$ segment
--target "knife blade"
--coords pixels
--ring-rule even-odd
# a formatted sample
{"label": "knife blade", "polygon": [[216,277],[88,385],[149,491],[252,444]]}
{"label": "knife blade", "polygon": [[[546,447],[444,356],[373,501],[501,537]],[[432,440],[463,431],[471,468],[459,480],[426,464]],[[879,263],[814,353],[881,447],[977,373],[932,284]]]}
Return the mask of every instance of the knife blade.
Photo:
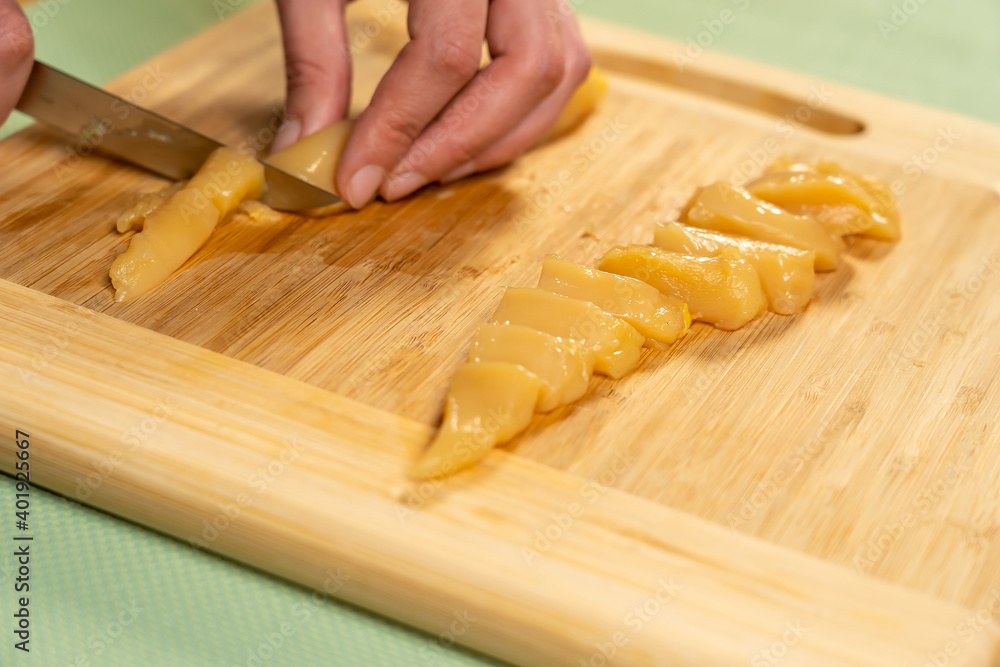
{"label": "knife blade", "polygon": [[[45,124],[77,137],[77,151],[83,153],[84,149],[97,151],[119,158],[170,179],[181,180],[189,178],[199,169],[211,153],[223,144],[102,89],[91,85],[36,60],[26,86],[16,108]],[[295,211],[320,208],[341,202],[338,196],[264,163],[265,175],[268,187],[261,201],[276,210]]]}

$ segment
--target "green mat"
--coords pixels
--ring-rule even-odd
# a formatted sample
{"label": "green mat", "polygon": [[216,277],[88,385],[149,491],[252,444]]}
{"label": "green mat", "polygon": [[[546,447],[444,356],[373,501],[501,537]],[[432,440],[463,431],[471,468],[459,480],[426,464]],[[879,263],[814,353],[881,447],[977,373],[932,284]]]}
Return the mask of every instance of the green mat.
{"label": "green mat", "polygon": [[[432,638],[346,605],[316,598],[312,593],[36,489],[31,495],[30,654],[14,649],[17,565],[13,553],[15,488],[11,478],[0,476],[0,506],[5,517],[0,535],[6,542],[0,562],[0,639],[0,664],[54,667],[122,666],[249,667],[334,665],[395,666],[489,665],[496,662],[444,645]],[[903,1],[790,2],[775,0],[570,0],[580,12],[684,40],[699,38],[727,8],[738,18],[713,38],[711,47],[1000,123],[1000,6],[987,0]],[[239,0],[146,0],[43,0],[30,10],[39,58],[93,82],[103,82],[220,19],[217,7],[239,4]],[[27,121],[14,117],[0,132],[9,133]]]}

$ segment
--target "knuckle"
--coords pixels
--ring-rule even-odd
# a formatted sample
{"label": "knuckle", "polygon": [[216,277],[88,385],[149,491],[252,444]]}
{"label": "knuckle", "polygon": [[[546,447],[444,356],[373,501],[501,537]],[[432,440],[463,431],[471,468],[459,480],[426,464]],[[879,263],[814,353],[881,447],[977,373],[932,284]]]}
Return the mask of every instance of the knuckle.
{"label": "knuckle", "polygon": [[310,88],[323,86],[344,85],[344,81],[332,71],[330,67],[316,60],[308,58],[289,59],[286,65],[286,72],[287,84],[289,88]]}
{"label": "knuckle", "polygon": [[390,106],[383,109],[378,116],[376,123],[376,133],[379,138],[379,142],[388,145],[400,145],[409,146],[421,132],[423,128],[413,111],[400,106]]}
{"label": "knuckle", "polygon": [[470,141],[462,139],[455,139],[448,152],[449,161],[456,166],[461,166],[474,160],[481,152],[481,146],[474,145]]}
{"label": "knuckle", "polygon": [[430,58],[435,67],[463,80],[471,79],[479,69],[482,47],[482,40],[468,31],[455,30],[448,34],[430,42]]}
{"label": "knuckle", "polygon": [[567,59],[563,49],[550,45],[532,61],[533,78],[537,81],[538,86],[546,93],[551,92],[562,82],[567,72]]}

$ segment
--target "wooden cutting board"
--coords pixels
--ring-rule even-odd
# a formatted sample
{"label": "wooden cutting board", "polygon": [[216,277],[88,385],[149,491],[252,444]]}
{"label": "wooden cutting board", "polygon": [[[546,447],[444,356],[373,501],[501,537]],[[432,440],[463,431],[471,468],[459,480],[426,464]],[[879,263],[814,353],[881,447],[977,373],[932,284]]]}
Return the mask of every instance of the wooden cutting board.
{"label": "wooden cutting board", "polygon": [[[513,662],[542,665],[689,665],[757,664],[816,665],[1000,665],[1000,451],[996,416],[1000,413],[1000,129],[983,123],[681,45],[590,20],[583,24],[597,61],[611,76],[609,99],[577,133],[526,156],[509,168],[355,213],[319,220],[285,216],[279,224],[231,220],[166,284],[133,303],[115,304],[107,270],[129,241],[112,224],[138,193],[160,188],[164,181],[33,128],[0,143],[0,380],[4,381],[0,470],[14,470],[14,430],[30,433],[33,483],[422,628],[446,644],[456,641]],[[672,219],[695,187],[717,179],[746,180],[783,151],[807,159],[830,157],[895,184],[904,220],[904,240],[896,245],[854,241],[839,271],[819,276],[817,296],[804,314],[789,318],[768,314],[733,334],[696,324],[679,344],[646,353],[639,371],[617,382],[597,378],[582,402],[535,419],[529,431],[473,470],[443,482],[414,484],[405,471],[433,433],[452,370],[465,354],[474,328],[491,314],[505,285],[532,286],[547,252],[588,263],[615,244],[651,242],[654,221]],[[232,145],[268,146],[283,99],[280,42],[273,7],[262,2],[113,82],[109,88]],[[351,9],[358,110],[405,37],[401,5],[358,4]]]}

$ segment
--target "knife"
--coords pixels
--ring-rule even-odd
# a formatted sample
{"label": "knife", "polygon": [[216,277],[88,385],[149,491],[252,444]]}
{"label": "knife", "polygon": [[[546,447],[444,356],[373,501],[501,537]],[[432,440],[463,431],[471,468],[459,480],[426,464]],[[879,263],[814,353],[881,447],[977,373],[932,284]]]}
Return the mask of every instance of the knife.
{"label": "knife", "polygon": [[[78,144],[127,161],[170,179],[179,180],[190,178],[202,165],[211,153],[223,144],[101,89],[36,60],[26,86],[16,108],[43,123],[78,137]],[[325,207],[342,201],[338,196],[299,179],[283,171],[264,164],[265,176],[268,187],[261,201],[276,210],[295,211]]]}

